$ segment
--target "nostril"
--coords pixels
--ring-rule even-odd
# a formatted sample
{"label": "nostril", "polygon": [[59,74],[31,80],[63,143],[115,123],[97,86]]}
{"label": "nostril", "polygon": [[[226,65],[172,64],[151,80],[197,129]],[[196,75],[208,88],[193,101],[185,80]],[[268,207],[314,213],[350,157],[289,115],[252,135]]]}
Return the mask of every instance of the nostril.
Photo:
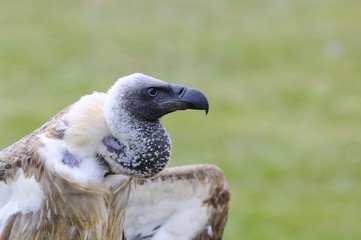
{"label": "nostril", "polygon": [[180,89],[178,93],[178,96],[181,97],[182,97],[182,96],[184,93],[186,89],[183,87],[181,88]]}

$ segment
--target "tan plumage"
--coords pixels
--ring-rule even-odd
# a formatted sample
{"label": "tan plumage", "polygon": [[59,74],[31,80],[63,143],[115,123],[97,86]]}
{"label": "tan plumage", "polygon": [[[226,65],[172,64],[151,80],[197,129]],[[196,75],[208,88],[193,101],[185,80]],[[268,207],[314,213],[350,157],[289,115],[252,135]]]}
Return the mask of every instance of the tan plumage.
{"label": "tan plumage", "polygon": [[[222,172],[218,168],[208,165],[200,165],[169,169],[155,176],[165,165],[159,165],[156,158],[154,173],[150,164],[159,153],[140,155],[152,158],[144,158],[146,172],[142,169],[128,170],[129,166],[138,166],[136,162],[131,165],[127,162],[122,163],[123,155],[128,148],[133,148],[132,138],[139,140],[138,133],[146,122],[140,127],[126,129],[127,124],[118,122],[130,120],[127,112],[115,116],[120,118],[115,121],[107,115],[109,111],[114,112],[119,103],[112,100],[128,101],[121,97],[113,98],[118,91],[127,93],[150,82],[161,91],[161,87],[179,89],[179,85],[173,86],[144,75],[135,74],[118,81],[109,94],[97,93],[82,97],[79,101],[63,110],[37,130],[0,152],[0,226],[0,239],[123,239],[123,229],[129,239],[151,239],[162,239],[161,234],[177,239],[188,239],[183,236],[167,230],[178,212],[170,211],[150,224],[156,228],[149,231],[149,225],[136,223],[140,219],[147,217],[147,212],[141,210],[144,205],[136,205],[143,199],[160,213],[164,210],[154,200],[165,201],[171,200],[169,206],[187,200],[194,209],[200,209],[204,216],[198,230],[194,229],[190,238],[201,239],[220,239],[226,222],[230,194]],[[162,114],[186,108],[208,109],[208,104],[206,107],[198,105],[204,102],[203,98],[197,91],[187,90],[198,98],[183,96],[186,90],[180,89],[178,97],[183,101],[187,100],[187,108],[180,104]],[[182,191],[188,192],[190,188],[194,188],[193,194],[182,195]],[[167,137],[161,130],[159,137]],[[110,136],[118,136],[110,138],[109,142],[104,142]],[[185,218],[193,216],[191,211]],[[179,186],[187,189],[175,189]],[[147,139],[146,144],[153,143]],[[118,150],[124,144],[125,148]],[[141,179],[132,178],[141,176]]]}

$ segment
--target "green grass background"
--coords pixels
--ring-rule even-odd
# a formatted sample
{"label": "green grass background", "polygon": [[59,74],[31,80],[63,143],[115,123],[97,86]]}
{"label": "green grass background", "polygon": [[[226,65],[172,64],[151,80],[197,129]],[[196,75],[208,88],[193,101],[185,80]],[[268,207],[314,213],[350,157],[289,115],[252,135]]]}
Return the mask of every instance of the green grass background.
{"label": "green grass background", "polygon": [[51,0],[21,1],[0,1],[0,148],[6,147],[39,126],[64,107],[93,91],[106,91],[118,77],[135,72],[142,72],[165,80],[199,88],[209,97],[210,113],[206,118],[203,113],[192,111],[180,112],[164,117],[163,122],[171,135],[173,143],[172,166],[196,163],[213,163],[222,168],[229,182],[232,193],[228,224],[223,239],[361,239],[361,53],[361,1],[353,0],[253,0],[185,0],[113,1],[107,0],[55,1]]}

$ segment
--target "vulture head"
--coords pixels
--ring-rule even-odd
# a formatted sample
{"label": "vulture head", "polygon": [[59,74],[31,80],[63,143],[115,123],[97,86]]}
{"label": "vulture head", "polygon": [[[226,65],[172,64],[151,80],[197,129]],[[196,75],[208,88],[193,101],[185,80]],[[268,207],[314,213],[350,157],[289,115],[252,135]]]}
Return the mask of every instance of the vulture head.
{"label": "vulture head", "polygon": [[111,172],[139,178],[144,178],[151,177],[163,170],[169,162],[171,145],[169,137],[164,128],[159,121],[161,117],[169,113],[180,110],[192,109],[205,110],[207,115],[209,107],[206,97],[198,90],[175,84],[169,83],[141,74],[133,74],[118,80],[109,90],[106,97],[104,107],[104,117],[110,134],[103,139],[102,144],[98,153],[103,159],[110,166]]}

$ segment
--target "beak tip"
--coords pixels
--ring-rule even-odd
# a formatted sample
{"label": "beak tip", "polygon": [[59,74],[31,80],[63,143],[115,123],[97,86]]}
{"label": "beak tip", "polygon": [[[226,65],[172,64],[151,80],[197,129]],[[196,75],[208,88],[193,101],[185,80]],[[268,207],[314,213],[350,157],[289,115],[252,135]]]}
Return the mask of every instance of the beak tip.
{"label": "beak tip", "polygon": [[191,88],[187,88],[180,85],[173,84],[173,90],[175,94],[177,97],[176,101],[184,103],[183,110],[187,109],[204,110],[205,110],[205,114],[208,115],[209,109],[209,105],[208,101],[206,97],[203,93],[196,89]]}

